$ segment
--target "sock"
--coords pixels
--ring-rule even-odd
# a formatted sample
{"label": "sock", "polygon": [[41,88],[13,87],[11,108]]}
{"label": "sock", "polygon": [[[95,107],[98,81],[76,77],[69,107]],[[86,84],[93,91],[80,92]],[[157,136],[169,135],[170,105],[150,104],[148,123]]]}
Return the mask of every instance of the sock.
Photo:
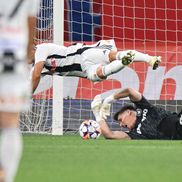
{"label": "sock", "polygon": [[131,52],[135,54],[134,59],[133,61],[136,62],[147,62],[147,63],[151,60],[152,56],[150,56],[147,54],[142,53],[134,50],[129,50],[125,51],[119,51],[116,55],[116,59],[120,60],[125,56],[126,56],[128,52],[133,51]]}
{"label": "sock", "polygon": [[121,62],[122,61],[116,60],[114,61],[109,64],[105,66],[103,66],[103,74],[104,76],[108,76],[119,71],[125,67]]}
{"label": "sock", "polygon": [[19,163],[21,157],[22,149],[22,137],[19,129],[17,128],[3,128],[1,134],[0,153],[0,157],[1,165],[5,173],[5,176],[6,182],[13,182],[16,174]]}

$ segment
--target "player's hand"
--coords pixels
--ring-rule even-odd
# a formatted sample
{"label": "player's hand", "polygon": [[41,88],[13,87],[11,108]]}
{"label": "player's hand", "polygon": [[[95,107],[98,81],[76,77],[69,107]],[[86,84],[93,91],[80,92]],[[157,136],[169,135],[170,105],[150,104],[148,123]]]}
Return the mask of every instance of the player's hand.
{"label": "player's hand", "polygon": [[110,110],[111,104],[109,103],[103,103],[100,109],[100,117],[104,119],[107,119],[107,116],[110,116]]}
{"label": "player's hand", "polygon": [[111,95],[105,98],[102,105],[100,109],[100,117],[104,119],[107,119],[107,116],[110,116],[110,110],[111,104],[115,99],[114,98],[114,94]]}
{"label": "player's hand", "polygon": [[102,103],[102,98],[100,94],[95,96],[93,101],[91,103],[91,108],[94,114],[95,113],[99,113]]}

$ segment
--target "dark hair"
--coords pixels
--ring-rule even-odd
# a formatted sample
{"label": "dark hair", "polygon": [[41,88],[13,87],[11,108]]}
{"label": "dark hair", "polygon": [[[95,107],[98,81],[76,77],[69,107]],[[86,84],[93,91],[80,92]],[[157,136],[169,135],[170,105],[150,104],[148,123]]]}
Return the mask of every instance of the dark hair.
{"label": "dark hair", "polygon": [[123,106],[120,110],[115,113],[113,119],[117,121],[118,121],[118,115],[122,113],[127,110],[131,110],[136,111],[136,107],[134,105],[130,104],[127,104]]}

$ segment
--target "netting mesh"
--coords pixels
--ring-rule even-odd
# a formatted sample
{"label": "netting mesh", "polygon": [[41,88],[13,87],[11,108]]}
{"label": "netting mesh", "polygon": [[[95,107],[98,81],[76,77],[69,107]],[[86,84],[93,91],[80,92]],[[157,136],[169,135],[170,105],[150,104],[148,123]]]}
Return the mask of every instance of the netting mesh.
{"label": "netting mesh", "polygon": [[[64,94],[64,109],[63,113],[64,131],[76,131],[83,120],[93,118],[92,112],[90,110],[90,103],[94,96],[101,93],[106,97],[114,89],[126,87],[132,87],[138,90],[153,103],[166,109],[178,112],[182,107],[182,83],[181,78],[182,66],[182,22],[181,18],[182,12],[182,0],[176,0],[171,3],[171,0],[145,0],[139,1],[135,0],[131,1],[109,0],[85,0],[81,1],[75,0],[65,0],[64,17],[64,40],[66,45],[76,41],[90,43],[102,39],[114,39],[119,50],[133,49],[153,55],[160,55],[164,58],[161,66],[154,72],[144,63],[136,63],[120,72],[109,77],[108,80],[94,84],[85,79],[70,77],[65,77],[63,90]],[[22,131],[35,132],[51,132],[52,114],[52,77],[48,76],[43,79],[41,85],[41,92],[33,96],[31,109],[26,113],[21,113],[21,127]],[[36,35],[35,39],[37,44],[44,42],[52,42],[53,38],[53,0],[42,0],[39,14],[37,17]],[[113,104],[111,116],[118,110],[125,101],[120,101]],[[109,116],[108,123],[114,129],[118,129],[118,125]]]}

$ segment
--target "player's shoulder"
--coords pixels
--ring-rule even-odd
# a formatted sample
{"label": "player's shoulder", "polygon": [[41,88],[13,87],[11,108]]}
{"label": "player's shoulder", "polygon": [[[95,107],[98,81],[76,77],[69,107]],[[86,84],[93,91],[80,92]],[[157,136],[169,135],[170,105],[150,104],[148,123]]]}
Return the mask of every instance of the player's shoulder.
{"label": "player's shoulder", "polygon": [[103,44],[114,44],[112,43],[116,44],[115,43],[114,39],[106,39],[108,40],[102,39],[104,40],[99,40],[98,43]]}
{"label": "player's shoulder", "polygon": [[45,50],[48,49],[46,50],[54,48],[59,48],[60,46],[56,44],[52,43],[43,43],[36,45],[36,50]]}
{"label": "player's shoulder", "polygon": [[141,95],[139,100],[137,101],[131,101],[136,104],[139,103],[150,103],[146,98],[144,95]]}

